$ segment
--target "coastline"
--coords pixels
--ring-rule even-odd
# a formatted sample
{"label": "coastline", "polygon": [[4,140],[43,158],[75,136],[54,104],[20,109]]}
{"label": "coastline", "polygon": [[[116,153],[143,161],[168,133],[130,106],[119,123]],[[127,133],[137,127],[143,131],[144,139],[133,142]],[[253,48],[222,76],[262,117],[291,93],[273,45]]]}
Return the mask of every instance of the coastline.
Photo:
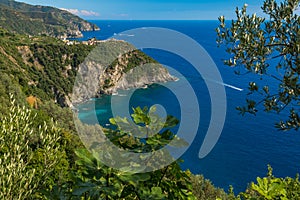
{"label": "coastline", "polygon": [[151,89],[149,87],[155,84],[171,82],[176,82],[180,80],[180,79],[172,75],[171,74],[171,79],[161,82],[154,82],[146,84],[136,87],[128,87],[116,90],[115,93],[103,93],[101,94],[99,93],[95,95],[90,97],[86,97],[81,99],[76,98],[76,100],[71,100],[69,106],[72,109],[77,109],[78,105],[86,103],[92,101],[96,101],[94,100],[100,99],[104,96],[112,96],[114,95],[119,96],[119,91],[128,91],[134,89],[143,89],[147,90]]}

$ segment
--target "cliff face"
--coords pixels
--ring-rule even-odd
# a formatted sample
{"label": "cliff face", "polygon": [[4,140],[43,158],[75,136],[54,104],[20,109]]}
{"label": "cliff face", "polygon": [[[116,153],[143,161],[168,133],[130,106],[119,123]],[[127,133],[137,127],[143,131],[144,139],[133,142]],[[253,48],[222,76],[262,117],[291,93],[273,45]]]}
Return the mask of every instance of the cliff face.
{"label": "cliff face", "polygon": [[134,47],[127,43],[122,41],[109,40],[101,44],[92,51],[84,63],[81,64],[79,68],[72,98],[72,103],[79,103],[85,100],[95,97],[99,97],[104,94],[115,94],[119,90],[124,90],[132,88],[141,88],[151,84],[177,80],[177,78],[169,74],[168,70],[156,61],[142,52],[134,49]]}
{"label": "cliff face", "polygon": [[169,73],[166,68],[165,68],[154,60],[146,55],[142,52],[137,49],[120,56],[110,65],[106,68],[100,76],[99,83],[100,88],[98,93],[103,94],[110,94],[117,93],[117,90],[120,89],[140,88],[155,83],[165,82],[170,81],[174,81],[176,77],[172,77]]}
{"label": "cliff face", "polygon": [[82,19],[66,11],[51,7],[47,6],[35,6],[11,0],[0,0],[0,27],[15,33],[31,35],[44,35],[61,38],[73,37],[82,37],[82,31],[89,31],[100,30],[97,26]]}
{"label": "cliff face", "polygon": [[83,45],[85,44],[68,45],[61,40],[49,37],[30,37],[23,35],[13,34],[0,28],[0,75],[10,77],[22,90],[26,96],[33,96],[45,101],[52,100],[56,102],[63,107],[72,105],[72,102],[77,103],[93,97],[99,97],[103,94],[113,94],[119,89],[138,88],[143,87],[149,84],[175,80],[164,67],[151,58],[140,51],[136,50],[133,46],[125,42],[112,40],[101,43],[97,46]]}

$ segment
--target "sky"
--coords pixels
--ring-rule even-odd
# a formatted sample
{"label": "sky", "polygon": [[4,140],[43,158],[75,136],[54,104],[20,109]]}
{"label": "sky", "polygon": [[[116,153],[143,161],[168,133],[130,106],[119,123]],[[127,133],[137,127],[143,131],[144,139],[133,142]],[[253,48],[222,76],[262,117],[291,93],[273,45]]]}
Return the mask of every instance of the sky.
{"label": "sky", "polygon": [[35,5],[47,5],[67,10],[85,19],[100,19],[123,20],[217,20],[219,15],[223,15],[228,19],[234,19],[235,15],[235,7],[241,7],[245,4],[248,4],[248,8],[249,12],[261,13],[260,8],[264,0],[87,0],[89,1],[78,0],[16,0]]}

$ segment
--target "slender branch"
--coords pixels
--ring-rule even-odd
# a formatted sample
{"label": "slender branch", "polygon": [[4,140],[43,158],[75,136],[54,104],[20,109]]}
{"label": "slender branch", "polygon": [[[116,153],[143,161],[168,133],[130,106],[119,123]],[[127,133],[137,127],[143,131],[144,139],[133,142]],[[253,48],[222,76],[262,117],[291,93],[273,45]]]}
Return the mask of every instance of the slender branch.
{"label": "slender branch", "polygon": [[267,76],[271,77],[280,82],[282,82],[282,79],[281,79],[274,75],[266,73]]}
{"label": "slender branch", "polygon": [[284,110],[290,103],[285,104],[282,108],[280,108],[278,112],[280,112]]}
{"label": "slender branch", "polygon": [[264,98],[255,104],[258,105],[259,105],[268,99],[276,96],[279,96],[279,94],[275,94],[273,95],[269,95],[265,98]]}
{"label": "slender branch", "polygon": [[163,174],[160,179],[157,185],[157,186],[161,186],[160,185],[164,177],[165,176],[169,166],[167,166],[163,172]]}
{"label": "slender branch", "polygon": [[287,55],[287,53],[282,53],[276,56],[271,57],[271,59],[273,59]]}
{"label": "slender branch", "polygon": [[276,43],[278,44],[268,44],[263,47],[269,47],[280,46],[291,47],[291,44],[287,44],[283,43],[285,44],[281,43]]}
{"label": "slender branch", "polygon": [[134,190],[134,194],[135,193],[137,198],[139,199],[137,200],[141,200],[141,198],[136,190]]}
{"label": "slender branch", "polygon": [[[109,181],[110,173],[107,173],[106,178],[106,187],[109,187]],[[109,198],[107,194],[106,196],[106,200],[109,200]]]}

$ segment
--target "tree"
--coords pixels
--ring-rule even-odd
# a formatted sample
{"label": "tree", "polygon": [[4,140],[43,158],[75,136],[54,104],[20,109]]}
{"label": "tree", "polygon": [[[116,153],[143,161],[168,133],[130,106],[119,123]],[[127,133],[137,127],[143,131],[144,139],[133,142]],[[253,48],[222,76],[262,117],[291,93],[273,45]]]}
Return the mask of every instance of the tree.
{"label": "tree", "polygon": [[[240,74],[244,73],[253,73],[257,75],[262,79],[267,76],[277,80],[276,88],[274,89],[266,83],[260,84],[256,82],[249,82],[249,88],[251,98],[247,99],[247,105],[242,107],[237,108],[242,114],[249,113],[256,114],[260,105],[263,105],[264,111],[269,112],[274,111],[279,113],[286,109],[289,109],[289,117],[275,124],[279,130],[299,129],[300,125],[299,106],[300,108],[300,83],[299,79],[300,69],[300,18],[295,10],[299,9],[299,0],[285,0],[279,4],[274,0],[265,0],[261,8],[263,12],[269,18],[260,17],[255,14],[249,15],[247,13],[246,4],[240,11],[237,7],[236,12],[237,20],[232,20],[229,27],[226,26],[224,16],[219,17],[220,24],[217,30],[217,41],[219,45],[225,45],[227,51],[230,57],[224,63],[229,66],[237,67],[236,73]],[[257,99],[257,93],[263,97],[260,101],[252,99]]]}
{"label": "tree", "polygon": [[197,200],[237,200],[234,195],[233,192],[229,191],[229,194],[226,194],[224,190],[220,188],[215,187],[211,182],[211,181],[204,178],[203,175],[193,175],[192,173],[191,178],[193,193],[196,197]]}
{"label": "tree", "polygon": [[[77,168],[73,173],[73,180],[71,184],[67,183],[63,185],[58,185],[46,196],[50,199],[60,198],[75,199],[133,199],[192,199],[196,199],[192,192],[191,173],[180,169],[179,161],[175,161],[164,168],[149,172],[137,173],[128,172],[112,168],[104,165],[99,159],[99,153],[94,149],[79,149],[75,151],[78,158],[76,162]],[[106,129],[105,132],[110,141],[121,148],[132,151],[143,152],[154,151],[161,148],[167,144],[172,140],[176,140],[178,146],[186,145],[186,142],[182,141],[175,135],[169,129],[177,124],[178,120],[173,117],[168,116],[165,123],[159,116],[154,114],[155,107],[140,109],[142,108],[138,107],[133,109],[134,113],[131,115],[133,119],[133,124],[129,123],[128,119],[117,117],[110,120],[111,124],[117,127],[114,129]],[[135,163],[127,157],[120,157],[118,162],[125,162],[126,168],[130,164],[139,165],[138,161]],[[97,126],[92,126],[82,125],[86,129],[93,131],[97,131]],[[157,126],[161,127],[161,123],[164,123],[164,129],[161,133],[157,130]],[[143,138],[137,138],[135,133],[139,132]],[[149,161],[143,165],[149,165],[154,164]],[[162,158],[157,158],[157,162]],[[161,157],[166,159],[166,156]],[[105,154],[108,156],[109,152]]]}
{"label": "tree", "polygon": [[299,199],[300,197],[300,188],[299,175],[298,175],[294,178],[287,177],[283,178],[278,178],[273,175],[273,170],[269,165],[268,168],[268,172],[267,176],[262,178],[258,177],[257,178],[257,183],[251,182],[245,192],[241,192],[239,196],[243,199],[247,200],[256,199],[279,199],[283,200],[294,199]]}
{"label": "tree", "polygon": [[9,109],[9,115],[0,119],[0,199],[35,199],[41,196],[41,190],[46,189],[56,181],[59,171],[57,174],[58,169],[65,171],[68,165],[63,158],[65,156],[59,143],[61,139],[61,132],[53,125],[45,123],[38,128],[34,124],[35,117],[29,109],[15,105],[15,101],[11,97],[11,106]]}

